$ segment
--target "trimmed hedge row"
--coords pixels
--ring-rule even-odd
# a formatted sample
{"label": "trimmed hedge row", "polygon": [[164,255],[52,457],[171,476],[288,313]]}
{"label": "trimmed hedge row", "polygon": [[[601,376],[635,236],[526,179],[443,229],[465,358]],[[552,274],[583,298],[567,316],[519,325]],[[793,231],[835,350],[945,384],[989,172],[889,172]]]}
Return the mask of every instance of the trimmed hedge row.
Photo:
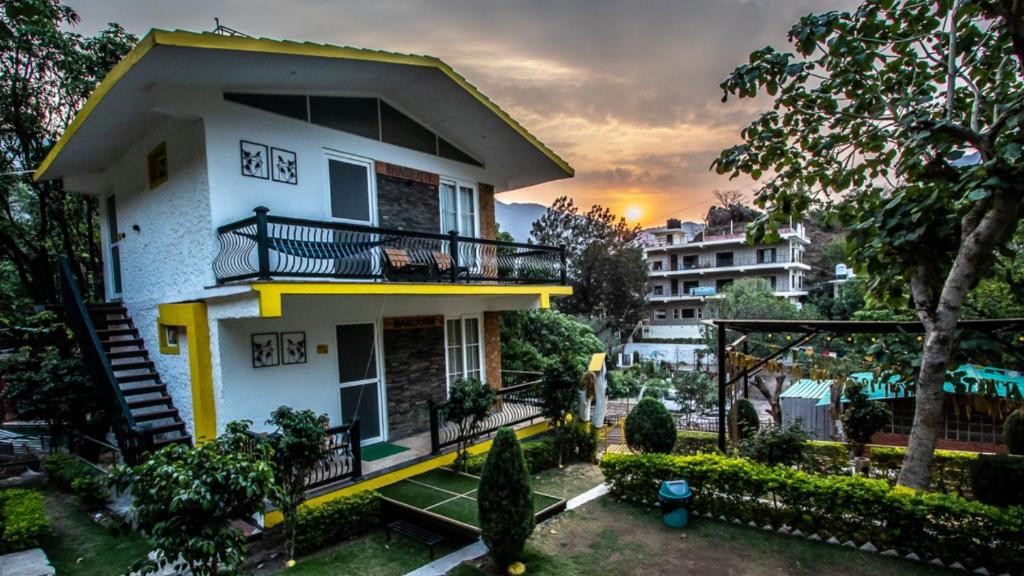
{"label": "trimmed hedge row", "polygon": [[[836,442],[810,441],[806,444],[804,460],[798,465],[799,469],[808,472],[827,475],[842,474],[849,466],[849,458],[848,449],[844,444]],[[711,432],[689,431],[679,431],[673,453],[679,455],[714,454],[719,453],[717,434]]]}
{"label": "trimmed hedge row", "polygon": [[[520,444],[531,475],[558,466],[558,450],[556,438],[549,436],[542,439],[527,441]],[[593,462],[596,454],[597,445],[596,430],[586,430],[581,427],[570,427],[567,442],[569,446],[563,456],[563,464],[574,461]],[[468,457],[465,471],[470,474],[480,476],[488,453],[485,452]]]}
{"label": "trimmed hedge row", "polygon": [[49,523],[44,510],[44,497],[40,492],[26,489],[8,489],[0,493],[0,552],[6,553],[39,547],[50,532]]}
{"label": "trimmed hedge row", "polygon": [[[971,480],[971,470],[978,458],[978,453],[944,450],[935,450],[932,465],[931,490],[944,493],[969,497],[973,495]],[[902,447],[870,446],[870,467],[869,476],[882,479],[894,484],[905,459],[906,449]]]}
{"label": "trimmed hedge row", "polygon": [[332,500],[323,504],[302,506],[298,511],[296,538],[296,551],[300,554],[308,554],[336,542],[342,541],[372,530],[380,523],[380,494],[372,490],[366,490]]}
{"label": "trimmed hedge row", "polygon": [[613,497],[650,503],[656,501],[660,480],[683,478],[691,483],[694,493],[693,508],[703,514],[735,518],[760,525],[787,526],[807,533],[857,542],[870,542],[881,549],[895,549],[902,554],[913,552],[921,555],[1014,573],[1024,564],[1024,509],[995,507],[944,494],[921,492],[891,486],[885,481],[847,476],[820,476],[782,467],[770,467],[742,459],[710,454],[683,457],[657,454],[637,455],[612,455],[604,456],[600,464]]}

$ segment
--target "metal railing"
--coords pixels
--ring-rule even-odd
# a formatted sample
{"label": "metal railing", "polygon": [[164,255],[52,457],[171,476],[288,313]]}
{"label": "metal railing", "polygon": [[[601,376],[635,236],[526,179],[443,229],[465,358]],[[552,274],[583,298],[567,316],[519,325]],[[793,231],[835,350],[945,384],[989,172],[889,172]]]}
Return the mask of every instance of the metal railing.
{"label": "metal railing", "polygon": [[[476,434],[482,436],[495,432],[500,428],[543,419],[541,411],[541,401],[536,389],[539,380],[497,390],[497,397],[490,413],[478,426]],[[458,423],[447,420],[445,414],[446,402],[438,403],[430,401],[430,432],[432,453],[436,453],[446,447],[456,445],[459,440]]]}
{"label": "metal railing", "polygon": [[651,273],[697,270],[705,270],[717,268],[798,263],[802,263],[802,258],[792,259],[787,252],[778,253],[773,257],[769,255],[758,257],[754,255],[721,259],[715,258],[700,259],[696,261],[686,262],[680,261],[674,269],[671,265],[665,266],[661,269],[654,269]]}
{"label": "metal railing", "polygon": [[436,234],[285,217],[269,216],[267,208],[257,207],[254,216],[217,228],[219,251],[213,262],[214,273],[219,282],[253,279],[267,280],[274,277],[368,279],[407,282],[455,283],[492,282],[504,284],[567,284],[565,246],[556,247],[506,242],[448,234]]}
{"label": "metal railing", "polygon": [[327,437],[326,442],[331,454],[319,465],[306,480],[307,488],[311,489],[349,478],[358,478],[362,476],[361,462],[360,431],[359,421],[355,420],[350,424],[328,428],[326,432]]}
{"label": "metal railing", "polygon": [[153,434],[147,428],[136,423],[121,389],[117,382],[108,358],[102,346],[67,259],[62,257],[60,262],[62,303],[66,322],[75,335],[82,358],[83,366],[93,381],[94,390],[101,405],[105,408],[125,464],[132,466],[142,462],[145,454],[153,449]]}

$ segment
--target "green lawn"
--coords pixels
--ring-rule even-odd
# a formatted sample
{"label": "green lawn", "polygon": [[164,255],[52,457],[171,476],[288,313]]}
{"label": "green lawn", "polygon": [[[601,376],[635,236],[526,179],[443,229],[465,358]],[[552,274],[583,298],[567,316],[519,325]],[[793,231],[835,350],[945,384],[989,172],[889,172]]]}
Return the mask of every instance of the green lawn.
{"label": "green lawn", "polygon": [[146,557],[150,549],[148,542],[135,532],[128,531],[116,536],[107,528],[93,521],[87,512],[81,508],[71,496],[57,492],[47,492],[46,510],[54,534],[42,546],[59,575],[91,576],[107,576],[126,573],[131,564]]}
{"label": "green lawn", "polygon": [[[279,572],[291,576],[334,576],[348,574],[363,576],[399,576],[430,562],[428,549],[421,544],[399,536],[392,536],[388,543],[385,532],[381,530],[301,559],[295,567]],[[446,541],[435,548],[435,558],[439,558],[464,545],[463,541]]]}
{"label": "green lawn", "polygon": [[[531,576],[580,576],[598,574],[633,576],[656,574],[711,574],[752,576],[807,575],[866,576],[880,574],[895,576],[951,575],[953,572],[918,563],[881,557],[818,542],[770,533],[743,526],[698,518],[684,531],[662,527],[658,510],[625,504],[604,497],[572,511],[564,513],[537,527],[529,542],[524,561]],[[457,576],[469,576],[492,573],[493,567],[486,561],[462,566],[449,574]]]}

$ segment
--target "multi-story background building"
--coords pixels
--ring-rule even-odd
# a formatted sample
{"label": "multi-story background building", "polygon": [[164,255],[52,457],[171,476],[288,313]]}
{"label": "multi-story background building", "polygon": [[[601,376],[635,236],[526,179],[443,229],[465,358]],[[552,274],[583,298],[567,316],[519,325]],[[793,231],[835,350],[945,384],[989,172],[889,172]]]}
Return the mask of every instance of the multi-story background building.
{"label": "multi-story background building", "polygon": [[650,267],[648,287],[648,320],[644,336],[662,338],[678,338],[697,337],[701,320],[715,316],[717,301],[726,287],[740,278],[763,278],[778,296],[792,299],[798,303],[808,294],[804,285],[805,273],[811,269],[804,261],[804,249],[809,241],[800,222],[779,230],[780,240],[774,243],[747,244],[743,223],[737,222],[713,227],[670,219],[666,226],[644,231],[645,248]]}

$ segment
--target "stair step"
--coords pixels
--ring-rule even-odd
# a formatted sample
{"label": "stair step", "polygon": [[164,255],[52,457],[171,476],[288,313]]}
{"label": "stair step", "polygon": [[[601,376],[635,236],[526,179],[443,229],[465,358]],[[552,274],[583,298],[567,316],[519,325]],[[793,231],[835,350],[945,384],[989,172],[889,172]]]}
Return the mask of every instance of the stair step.
{"label": "stair step", "polygon": [[140,399],[127,399],[128,408],[132,410],[150,407],[164,405],[172,405],[171,398],[168,396],[161,396],[159,397]]}
{"label": "stair step", "polygon": [[136,346],[142,348],[144,344],[143,338],[131,338],[130,339],[120,340],[105,340],[101,342],[105,350],[110,350],[111,348],[120,347]]}
{"label": "stair step", "polygon": [[138,328],[130,327],[128,328],[104,329],[97,329],[96,332],[101,339],[106,339],[117,336],[138,336]]}
{"label": "stair step", "polygon": [[119,384],[138,382],[152,381],[159,382],[159,374],[155,372],[149,372],[151,373],[116,376],[115,377]]}
{"label": "stair step", "polygon": [[92,310],[100,310],[115,309],[124,310],[124,304],[121,302],[97,302],[95,303],[90,303],[86,304],[86,308],[91,311]]}
{"label": "stair step", "polygon": [[175,408],[168,408],[168,409],[143,413],[133,413],[133,417],[136,422],[140,422],[156,420],[163,418],[177,418],[179,411]]}
{"label": "stair step", "polygon": [[92,320],[95,327],[99,330],[101,326],[124,325],[131,327],[135,327],[130,317],[117,318],[99,317],[92,318]]}
{"label": "stair step", "polygon": [[169,423],[149,426],[144,429],[153,434],[161,434],[176,431],[184,431],[186,425],[181,420]]}
{"label": "stair step", "polygon": [[185,444],[191,444],[191,437],[184,433],[183,435],[159,439],[154,439],[153,443],[154,447],[158,448],[169,445],[182,443]]}
{"label": "stair step", "polygon": [[108,351],[106,355],[110,359],[134,358],[139,357],[148,358],[149,354],[147,350],[141,348],[137,350],[121,351]]}
{"label": "stair step", "polygon": [[155,392],[163,392],[166,387],[162,384],[156,384],[154,385],[148,385],[125,388],[121,388],[123,395],[128,396],[137,395]]}
{"label": "stair step", "polygon": [[114,372],[144,369],[154,369],[154,362],[150,360],[145,361],[116,363],[117,364],[112,363],[112,368]]}

